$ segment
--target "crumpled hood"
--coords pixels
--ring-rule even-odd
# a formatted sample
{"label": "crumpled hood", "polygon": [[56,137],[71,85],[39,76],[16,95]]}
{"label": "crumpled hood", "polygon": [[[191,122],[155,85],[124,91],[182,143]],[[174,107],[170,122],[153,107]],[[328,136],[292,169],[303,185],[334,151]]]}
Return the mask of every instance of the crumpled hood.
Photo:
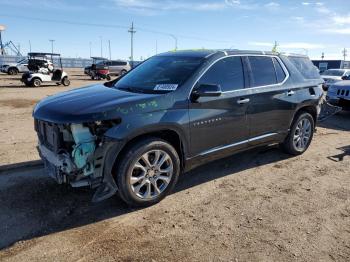
{"label": "crumpled hood", "polygon": [[155,94],[151,94],[133,93],[107,87],[101,84],[99,84],[72,90],[47,97],[39,102],[35,107],[33,113],[34,118],[55,123],[79,123],[99,120],[114,119],[118,118],[126,114],[132,113],[136,113],[141,110],[146,111],[154,111],[160,109],[157,102],[155,105],[153,99],[161,95]]}

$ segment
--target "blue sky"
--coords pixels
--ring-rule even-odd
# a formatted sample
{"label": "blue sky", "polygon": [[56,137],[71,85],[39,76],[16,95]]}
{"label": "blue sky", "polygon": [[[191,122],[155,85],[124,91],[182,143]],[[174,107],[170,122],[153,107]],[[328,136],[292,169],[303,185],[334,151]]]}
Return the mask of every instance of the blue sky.
{"label": "blue sky", "polygon": [[20,45],[23,53],[29,52],[29,40],[31,41],[32,51],[51,51],[50,39],[55,39],[54,50],[67,57],[89,57],[91,43],[92,55],[100,55],[100,42],[102,38],[104,56],[108,56],[108,39],[111,43],[112,58],[127,59],[130,55],[130,35],[127,30],[133,20],[137,32],[135,36],[135,59],[145,58],[154,55],[157,47],[158,53],[174,49],[174,35],[178,40],[178,49],[216,48],[228,48],[270,50],[275,40],[279,43],[279,51],[303,53],[308,53],[311,58],[320,58],[322,52],[326,53],[324,58],[333,59],[342,57],[341,51],[344,47],[349,49],[348,59],[350,59],[350,5],[349,0],[308,1],[230,0],[84,0],[0,0],[0,23],[8,26],[3,35],[5,42],[10,40]]}

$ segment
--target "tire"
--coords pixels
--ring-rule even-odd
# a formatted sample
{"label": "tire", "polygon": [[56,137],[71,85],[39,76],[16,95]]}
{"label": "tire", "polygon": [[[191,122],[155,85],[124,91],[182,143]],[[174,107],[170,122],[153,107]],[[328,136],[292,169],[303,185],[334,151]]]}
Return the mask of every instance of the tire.
{"label": "tire", "polygon": [[111,79],[110,75],[107,75],[106,78],[106,80],[110,81]]}
{"label": "tire", "polygon": [[289,134],[285,140],[282,145],[282,149],[287,153],[293,155],[301,155],[307,150],[311,143],[313,136],[315,127],[315,123],[312,115],[306,112],[299,112],[295,117],[291,126]]}
{"label": "tire", "polygon": [[64,77],[61,82],[64,86],[69,86],[70,84],[70,79],[69,81],[68,77]]}
{"label": "tire", "polygon": [[122,70],[120,74],[120,76],[122,76],[126,74],[128,72],[126,70]]}
{"label": "tire", "polygon": [[18,70],[15,68],[12,68],[8,69],[8,74],[11,75],[17,75],[18,74]]}
{"label": "tire", "polygon": [[[138,142],[129,147],[117,165],[115,177],[121,199],[126,202],[129,206],[138,207],[146,207],[157,203],[167,196],[172,190],[177,182],[180,171],[180,160],[177,151],[167,142],[158,138],[149,138]],[[152,166],[157,156],[157,152],[159,152],[158,159],[158,167],[155,165]],[[142,159],[148,159],[149,165]],[[168,172],[158,172],[158,170],[163,170]]]}
{"label": "tire", "polygon": [[32,80],[32,86],[35,87],[39,87],[41,84],[42,83],[40,79],[38,78],[36,78]]}

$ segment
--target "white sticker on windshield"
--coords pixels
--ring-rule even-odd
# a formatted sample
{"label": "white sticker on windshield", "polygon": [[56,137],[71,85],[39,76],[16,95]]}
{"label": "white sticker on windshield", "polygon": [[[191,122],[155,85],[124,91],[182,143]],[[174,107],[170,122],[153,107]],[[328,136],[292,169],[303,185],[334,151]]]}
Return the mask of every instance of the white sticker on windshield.
{"label": "white sticker on windshield", "polygon": [[179,84],[157,84],[154,89],[155,90],[169,91],[173,91],[177,89],[178,85]]}

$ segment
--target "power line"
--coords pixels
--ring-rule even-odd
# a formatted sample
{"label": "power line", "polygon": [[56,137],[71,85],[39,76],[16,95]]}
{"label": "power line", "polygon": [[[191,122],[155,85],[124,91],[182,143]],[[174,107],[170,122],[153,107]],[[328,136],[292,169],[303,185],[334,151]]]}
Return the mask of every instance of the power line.
{"label": "power line", "polygon": [[[62,23],[71,25],[88,26],[110,28],[114,28],[129,29],[129,26],[117,24],[107,24],[95,23],[79,22],[67,20],[49,19],[32,17],[26,16],[12,15],[4,14],[0,13],[1,18],[2,17],[17,18],[21,19],[38,21],[43,22]],[[176,34],[176,38],[190,39],[194,40],[211,42],[222,43],[231,43],[231,41],[218,39],[212,39],[193,36],[178,34]],[[137,31],[147,32],[161,35],[168,36],[173,38],[175,35],[171,33],[155,30],[148,28],[140,27],[136,27]]]}

